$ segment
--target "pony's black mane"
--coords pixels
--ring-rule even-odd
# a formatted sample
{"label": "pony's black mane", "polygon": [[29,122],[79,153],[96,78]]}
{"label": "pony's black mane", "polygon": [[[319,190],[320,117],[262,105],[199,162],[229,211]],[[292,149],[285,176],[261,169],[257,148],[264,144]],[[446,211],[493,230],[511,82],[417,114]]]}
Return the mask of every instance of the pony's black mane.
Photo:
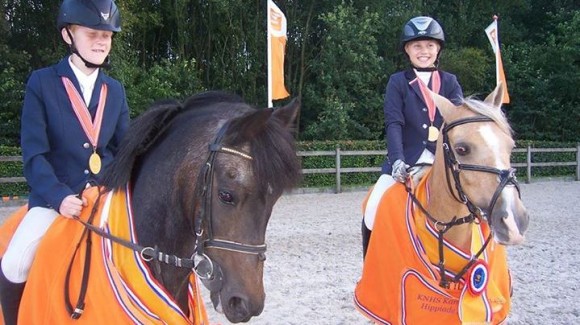
{"label": "pony's black mane", "polygon": [[[247,105],[240,96],[221,91],[207,91],[190,97],[182,103],[175,100],[166,100],[156,102],[145,112],[131,122],[130,128],[122,142],[114,161],[104,173],[101,184],[108,189],[120,188],[130,181],[139,168],[141,158],[159,143],[159,139],[168,134],[168,129],[175,129],[180,123],[187,123],[189,129],[207,127],[202,125],[195,125],[194,120],[199,118],[212,116],[216,119],[229,119],[233,122],[228,129],[223,141],[224,145],[236,147],[242,145],[246,142],[252,143],[252,150],[254,175],[259,183],[264,189],[269,186],[280,189],[289,189],[296,185],[300,178],[300,166],[295,154],[294,140],[291,134],[279,120],[274,118],[269,118],[272,113],[270,110],[258,110]],[[200,142],[205,140],[196,137]],[[190,115],[184,112],[196,113]]]}
{"label": "pony's black mane", "polygon": [[199,93],[190,97],[185,101],[184,106],[187,107],[192,108],[204,106],[208,106],[212,104],[219,103],[244,103],[244,100],[238,95],[222,91],[207,91],[205,92]]}

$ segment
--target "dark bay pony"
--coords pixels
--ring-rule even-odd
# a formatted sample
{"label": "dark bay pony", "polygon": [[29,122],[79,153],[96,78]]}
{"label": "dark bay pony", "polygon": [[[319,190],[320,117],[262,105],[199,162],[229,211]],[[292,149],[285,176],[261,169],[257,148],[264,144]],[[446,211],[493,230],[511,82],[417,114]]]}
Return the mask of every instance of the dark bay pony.
{"label": "dark bay pony", "polygon": [[[131,240],[115,238],[116,234],[103,231],[95,221],[91,227],[93,245],[108,238],[101,251],[92,253],[93,264],[110,270],[108,262],[100,262],[100,255],[116,255],[123,248],[146,267],[124,279],[107,273],[103,282],[92,283],[99,280],[96,272],[91,271],[83,294],[82,284],[65,282],[65,289],[73,305],[79,295],[87,298],[73,311],[73,324],[91,323],[91,315],[103,320],[112,309],[110,301],[98,301],[96,296],[108,282],[131,284],[145,276],[158,289],[155,298],[176,306],[179,320],[187,322],[192,293],[189,285],[194,272],[210,291],[215,308],[221,310],[231,322],[246,322],[261,313],[264,307],[263,268],[266,250],[265,232],[274,205],[283,192],[296,186],[302,177],[291,127],[299,109],[299,101],[295,100],[283,107],[275,109],[256,109],[245,103],[239,97],[222,92],[206,92],[191,97],[184,102],[166,101],[158,103],[133,121],[113,163],[105,172],[97,200],[105,201],[105,196],[126,191],[133,221]],[[63,292],[59,284],[42,283],[41,289],[31,293],[35,285],[29,282],[48,282],[46,272],[54,273],[65,268],[53,260],[47,265],[33,265],[23,300],[23,309],[40,308],[28,301],[42,295],[42,300],[50,300],[49,291]],[[90,250],[80,249],[74,260],[72,272],[82,274]],[[115,299],[130,301],[127,314],[141,306],[121,288],[115,291]],[[176,323],[147,308],[142,307],[144,316],[162,323]],[[66,313],[59,298],[47,309],[46,313]],[[81,225],[70,219],[59,218],[54,227],[56,232],[64,223]],[[100,225],[120,223],[110,214],[107,221],[100,220]],[[38,252],[44,256],[52,254],[42,242]],[[63,265],[68,265],[71,254],[66,253]],[[67,241],[61,236],[54,241]],[[110,324],[121,320],[111,319]],[[70,247],[77,243],[71,240]]]}
{"label": "dark bay pony", "polygon": [[364,263],[362,276],[355,289],[355,304],[361,313],[377,323],[392,324],[421,324],[426,323],[449,324],[473,323],[482,324],[499,324],[507,318],[511,304],[511,282],[504,245],[521,244],[529,222],[528,213],[521,200],[519,187],[510,164],[510,156],[515,144],[510,126],[500,108],[503,91],[501,83],[484,101],[468,98],[458,107],[439,95],[433,94],[435,102],[445,121],[438,138],[435,159],[430,170],[417,185],[396,184],[384,194],[380,202]]}
{"label": "dark bay pony", "polygon": [[[195,252],[208,269],[202,278],[212,292],[212,299],[217,309],[219,303],[231,322],[244,322],[261,313],[265,297],[262,280],[265,245],[265,230],[274,205],[283,192],[297,185],[300,178],[300,166],[295,153],[294,140],[290,128],[299,109],[297,100],[279,109],[255,109],[246,104],[238,97],[219,92],[207,92],[192,97],[183,104],[168,102],[153,107],[134,122],[125,142],[105,179],[104,185],[109,188],[118,188],[131,181],[133,189],[133,203],[138,237],[141,245],[151,247],[180,256],[191,256]],[[183,310],[187,310],[187,297],[183,285],[192,270],[163,263],[151,263],[151,267],[158,269],[156,276],[176,299]]]}

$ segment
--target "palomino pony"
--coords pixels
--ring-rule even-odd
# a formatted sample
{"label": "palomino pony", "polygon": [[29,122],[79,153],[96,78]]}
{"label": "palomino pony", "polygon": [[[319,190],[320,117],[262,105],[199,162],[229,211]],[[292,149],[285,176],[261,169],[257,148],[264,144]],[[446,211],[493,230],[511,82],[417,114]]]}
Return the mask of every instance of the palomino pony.
{"label": "palomino pony", "polygon": [[483,102],[468,98],[458,107],[439,95],[432,94],[445,122],[438,138],[435,160],[431,168],[418,184],[396,184],[384,194],[379,205],[373,230],[364,263],[362,276],[355,289],[355,304],[361,313],[378,323],[389,324],[499,324],[507,318],[511,303],[511,282],[504,245],[520,244],[528,224],[528,214],[521,200],[514,169],[510,165],[510,157],[514,144],[511,129],[500,108],[502,89],[500,84]]}
{"label": "palomino pony", "polygon": [[[206,317],[196,285],[198,277],[209,288],[216,309],[221,309],[230,322],[246,322],[261,313],[264,305],[263,270],[266,249],[265,232],[274,205],[283,192],[296,186],[300,180],[300,165],[296,155],[291,126],[299,108],[298,100],[278,109],[254,109],[235,96],[220,92],[208,92],[193,96],[182,104],[175,101],[160,102],[134,120],[112,166],[106,171],[101,188],[93,187],[82,193],[94,206],[83,210],[87,214],[78,220],[59,218],[51,228],[39,248],[22,301],[19,317],[27,323],[85,323],[90,324],[119,323],[202,324]],[[67,243],[58,255],[50,242]],[[78,234],[66,232],[65,228],[73,225]],[[50,301],[50,306],[43,305],[42,301]]]}

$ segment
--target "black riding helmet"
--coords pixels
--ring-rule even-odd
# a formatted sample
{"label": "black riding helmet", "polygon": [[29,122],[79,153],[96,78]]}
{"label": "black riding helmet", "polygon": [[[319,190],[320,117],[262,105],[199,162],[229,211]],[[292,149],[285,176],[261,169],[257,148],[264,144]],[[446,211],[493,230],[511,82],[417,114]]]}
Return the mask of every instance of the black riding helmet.
{"label": "black riding helmet", "polygon": [[112,0],[64,0],[61,4],[57,21],[57,27],[59,31],[63,28],[71,24],[79,25],[98,30],[117,32],[121,31],[121,22],[120,13],[114,1]]}
{"label": "black riding helmet", "polygon": [[72,42],[70,45],[71,52],[76,54],[85,64],[88,68],[110,68],[109,57],[100,63],[96,63],[90,62],[81,56],[76,47],[71,33],[68,27],[70,25],[78,25],[97,30],[116,32],[121,31],[121,22],[120,13],[114,1],[112,0],[64,0],[61,4],[57,21],[57,27],[60,32],[64,27]]}
{"label": "black riding helmet", "polygon": [[410,19],[403,27],[401,38],[401,45],[403,49],[405,45],[408,41],[416,40],[431,39],[435,40],[439,42],[441,47],[443,47],[445,42],[445,38],[443,30],[439,23],[431,17],[421,16]]}
{"label": "black riding helmet", "polygon": [[[430,17],[424,16],[419,16],[411,19],[403,26],[400,45],[403,52],[406,56],[405,46],[408,42],[416,40],[435,40],[441,45],[435,62],[435,66],[438,66],[439,57],[445,44],[445,36],[442,28],[436,20]],[[434,70],[430,68],[425,69],[418,69],[421,70]]]}

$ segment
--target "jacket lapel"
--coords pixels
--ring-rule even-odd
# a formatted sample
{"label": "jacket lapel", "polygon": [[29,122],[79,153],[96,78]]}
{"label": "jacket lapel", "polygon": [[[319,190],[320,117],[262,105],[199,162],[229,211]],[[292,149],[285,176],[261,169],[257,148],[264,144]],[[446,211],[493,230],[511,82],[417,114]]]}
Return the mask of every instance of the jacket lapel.
{"label": "jacket lapel", "polygon": [[423,97],[419,83],[419,80],[413,70],[410,69],[405,72],[405,76],[410,86],[421,101],[426,105],[428,105]]}
{"label": "jacket lapel", "polygon": [[69,63],[69,58],[67,55],[67,57],[60,61],[56,67],[57,71],[57,75],[60,77],[66,77],[70,80],[71,80],[79,94],[82,94],[78,81]]}
{"label": "jacket lapel", "polygon": [[92,115],[95,112],[98,105],[99,100],[102,86],[104,82],[102,77],[103,73],[100,69],[98,73],[98,77],[96,79],[91,98],[91,100],[88,107]]}

